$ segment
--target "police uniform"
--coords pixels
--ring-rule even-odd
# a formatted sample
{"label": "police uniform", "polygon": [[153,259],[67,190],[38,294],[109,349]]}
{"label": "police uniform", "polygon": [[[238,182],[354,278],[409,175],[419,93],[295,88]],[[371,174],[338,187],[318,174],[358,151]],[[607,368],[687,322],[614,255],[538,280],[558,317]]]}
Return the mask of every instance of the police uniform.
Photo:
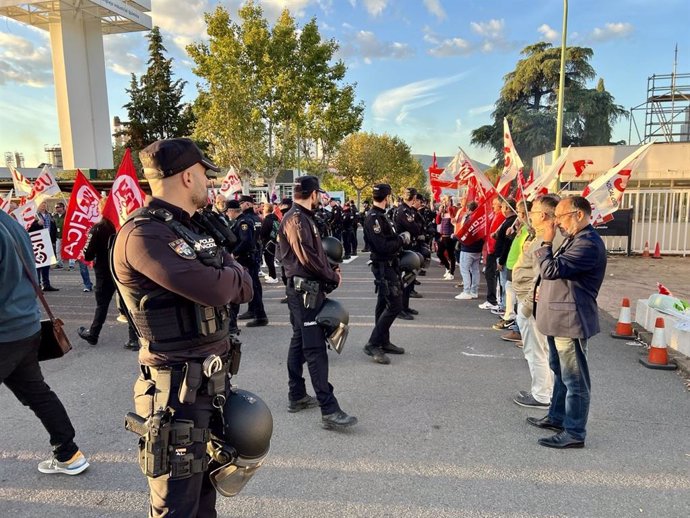
{"label": "police uniform", "polygon": [[[259,275],[261,259],[261,253],[259,239],[261,221],[252,206],[244,210],[237,219],[235,228],[238,236],[238,242],[233,252],[239,263],[243,265],[249,272],[252,278],[254,295],[249,304],[248,311],[239,316],[239,320],[250,320],[246,327],[253,327],[267,325],[268,321],[263,302],[263,295],[261,281]],[[240,197],[240,204],[244,202],[253,202],[252,196],[244,195]]]}
{"label": "police uniform", "polygon": [[[364,235],[370,250],[371,268],[374,275],[377,295],[377,302],[375,312],[375,325],[368,341],[364,348],[365,353],[373,357],[376,362],[386,364],[390,362],[385,353],[401,354],[405,351],[390,343],[390,329],[395,319],[402,310],[402,291],[401,274],[398,263],[398,256],[403,246],[403,240],[396,232],[396,228],[387,216],[384,208],[373,206],[367,214],[364,224]],[[378,197],[390,194],[391,190],[388,184],[379,184],[374,187],[374,195]]]}
{"label": "police uniform", "polygon": [[356,234],[357,216],[349,205],[342,212],[342,239],[345,256],[345,260],[356,254]]}
{"label": "police uniform", "polygon": [[[413,250],[417,242],[417,238],[422,234],[423,230],[420,226],[417,212],[415,208],[403,202],[396,210],[395,220],[395,225],[399,232],[406,231],[410,233],[411,237],[411,244],[406,248]],[[411,293],[414,291],[414,283],[411,283],[403,289],[403,311],[409,310],[409,301]],[[417,194],[416,190],[409,187],[406,191],[406,198]],[[421,297],[419,294],[417,297]]]}
{"label": "police uniform", "polygon": [[[227,306],[229,302],[241,303],[249,300],[252,294],[251,279],[241,266],[213,240],[187,211],[162,199],[154,197],[147,199],[147,206],[134,213],[122,227],[114,243],[112,261],[114,278],[140,340],[139,358],[141,373],[134,387],[135,424],[141,420],[140,463],[143,471],[147,473],[150,490],[150,517],[173,516],[215,517],[215,490],[208,477],[208,462],[206,448],[212,418],[218,414],[218,400],[226,396],[229,389],[226,379],[236,352],[231,350],[227,321]],[[216,169],[190,139],[173,139],[155,142],[139,153],[147,177],[166,178],[182,172],[198,164]],[[183,427],[189,432],[186,440],[182,435],[169,436],[175,455],[149,448],[153,440],[172,425]],[[201,363],[213,358],[215,367],[209,371]]]}
{"label": "police uniform", "polygon": [[331,235],[341,241],[342,241],[343,225],[343,210],[334,200],[334,204],[331,208],[330,215],[330,225]]}
{"label": "police uniform", "polygon": [[327,293],[336,288],[339,282],[339,276],[330,265],[323,249],[319,230],[313,218],[313,211],[301,205],[299,196],[310,196],[314,191],[321,192],[317,178],[313,176],[298,177],[294,186],[295,198],[292,208],[284,215],[278,233],[278,254],[287,278],[286,290],[293,334],[290,343],[287,362],[289,385],[289,411],[294,412],[316,405],[314,399],[307,394],[302,364],[307,363],[311,380],[322,415],[322,425],[326,428],[336,428],[350,426],[357,422],[356,418],[343,412],[335,396],[333,387],[328,380],[328,359],[324,329],[315,320]]}

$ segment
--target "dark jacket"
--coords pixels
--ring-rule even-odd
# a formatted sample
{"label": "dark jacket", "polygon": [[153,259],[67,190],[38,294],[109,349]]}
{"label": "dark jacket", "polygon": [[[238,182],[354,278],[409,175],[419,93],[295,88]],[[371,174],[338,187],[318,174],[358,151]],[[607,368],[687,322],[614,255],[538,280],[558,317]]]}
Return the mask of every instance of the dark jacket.
{"label": "dark jacket", "polygon": [[85,261],[93,261],[94,272],[98,275],[110,275],[109,260],[109,243],[110,239],[116,232],[115,225],[108,219],[104,217],[90,229],[83,252]]}

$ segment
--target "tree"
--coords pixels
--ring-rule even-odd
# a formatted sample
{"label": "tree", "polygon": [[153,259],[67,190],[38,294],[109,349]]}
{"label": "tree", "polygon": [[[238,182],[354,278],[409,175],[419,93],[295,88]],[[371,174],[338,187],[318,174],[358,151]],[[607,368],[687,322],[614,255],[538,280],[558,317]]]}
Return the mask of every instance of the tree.
{"label": "tree", "polygon": [[[556,124],[556,110],[561,48],[555,48],[549,43],[541,42],[524,48],[521,53],[525,57],[517,62],[516,69],[504,76],[504,83],[492,114],[493,124],[480,127],[472,131],[472,144],[493,148],[496,152],[496,160],[500,162],[503,158],[503,118],[508,118],[514,143],[525,164],[530,164],[532,157],[553,149]],[[614,104],[614,98],[603,88],[603,80],[600,80],[601,91],[586,89],[587,81],[595,78],[595,71],[589,62],[593,55],[592,49],[581,47],[567,47],[566,51],[565,106],[563,145],[600,145],[609,143],[612,126],[616,120],[627,113],[623,108]]]}
{"label": "tree", "polygon": [[409,146],[403,141],[397,137],[361,132],[351,134],[344,139],[334,159],[334,165],[337,171],[336,176],[348,182],[356,193],[358,206],[361,202],[361,192],[377,183],[389,183],[394,193],[400,194],[407,187],[425,188],[425,176],[421,163],[411,155]]}
{"label": "tree", "polygon": [[156,140],[170,138],[190,136],[194,121],[190,105],[182,101],[184,87],[186,82],[180,79],[173,81],[172,59],[166,59],[164,53],[167,51],[163,44],[159,28],[154,26],[147,36],[149,43],[149,57],[147,71],[138,79],[135,73],[131,75],[130,87],[126,90],[130,97],[130,102],[124,105],[128,112],[129,121],[123,131],[117,133],[116,136],[124,135],[130,138],[127,145],[135,150],[140,150]]}
{"label": "tree", "polygon": [[[306,155],[307,167],[317,172],[325,171],[330,157],[343,137],[361,126],[363,105],[355,105],[354,85],[343,84],[346,69],[342,62],[331,63],[338,45],[332,40],[323,41],[314,18],[300,30],[288,10],[284,10],[274,26],[270,29],[260,5],[250,0],[239,9],[237,23],[232,20],[227,10],[221,7],[205,15],[209,41],[192,44],[186,49],[195,64],[194,73],[203,80],[198,86],[200,92],[194,107],[198,119],[194,136],[209,143],[210,152],[221,165],[265,171],[270,191],[279,170],[298,165],[297,154]],[[313,152],[314,147],[322,151],[317,158]]]}

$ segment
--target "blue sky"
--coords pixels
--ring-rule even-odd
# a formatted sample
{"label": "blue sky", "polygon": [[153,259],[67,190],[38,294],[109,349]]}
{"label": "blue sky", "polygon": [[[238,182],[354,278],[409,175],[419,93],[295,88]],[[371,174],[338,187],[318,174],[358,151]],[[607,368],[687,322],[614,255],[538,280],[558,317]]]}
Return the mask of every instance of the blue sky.
{"label": "blue sky", "polygon": [[[301,26],[315,15],[323,36],[336,39],[342,45],[339,55],[348,66],[347,81],[357,83],[357,97],[365,103],[364,130],[401,136],[416,154],[453,155],[460,144],[475,160],[490,162],[493,152],[469,145],[471,130],[490,122],[490,113],[501,88],[503,75],[513,69],[523,46],[542,40],[561,44],[562,0],[261,0],[268,21],[273,22],[283,7],[289,8]],[[629,109],[645,101],[648,75],[672,73],[675,44],[679,44],[678,73],[690,73],[690,0],[569,0],[568,44],[594,48],[592,64],[618,103]],[[0,152],[21,151],[30,167],[46,160],[42,145],[59,143],[48,33],[0,18]],[[167,49],[175,61],[175,73],[187,81],[186,94],[191,100],[196,94],[196,80],[183,47],[187,43],[200,40],[206,32],[202,14],[221,2],[234,14],[241,0],[152,0],[153,23],[161,27]],[[104,37],[110,115],[126,119],[125,104],[130,71],[140,75],[145,69],[146,41],[142,33]],[[613,139],[628,139],[628,122],[617,126]],[[638,126],[644,122],[642,113],[637,118]]]}

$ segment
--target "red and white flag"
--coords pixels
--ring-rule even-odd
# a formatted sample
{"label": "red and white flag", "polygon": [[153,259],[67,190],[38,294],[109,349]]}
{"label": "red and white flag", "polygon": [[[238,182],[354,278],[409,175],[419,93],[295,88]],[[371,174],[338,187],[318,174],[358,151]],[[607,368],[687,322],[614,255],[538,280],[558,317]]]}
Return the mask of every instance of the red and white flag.
{"label": "red and white flag", "polygon": [[637,149],[618,164],[592,182],[584,189],[582,194],[590,203],[592,207],[592,216],[591,220],[593,225],[603,223],[612,219],[612,214],[619,208],[621,199],[628,182],[634,170],[642,161],[650,147],[654,143],[649,143]]}
{"label": "red and white flag", "polygon": [[469,184],[471,179],[474,178],[478,185],[486,195],[494,189],[494,187],[490,180],[474,161],[460,147],[458,152],[446,169],[446,171],[450,171],[454,178],[461,185]]}
{"label": "red and white flag", "polygon": [[499,180],[496,190],[500,192],[515,179],[517,175],[524,167],[522,162],[515,148],[507,120],[504,117],[504,169]]}
{"label": "red and white flag", "polygon": [[110,220],[118,231],[132,212],[144,205],[145,194],[139,185],[138,180],[132,159],[130,149],[127,148],[120,165],[114,182],[103,211],[103,216]]}
{"label": "red and white flag", "polygon": [[9,193],[4,197],[6,198],[0,198],[0,210],[2,210],[8,213],[9,213],[9,209],[14,189],[10,189]]}
{"label": "red and white flag", "polygon": [[32,191],[32,186],[31,182],[27,179],[12,165],[8,165],[11,173],[15,192],[17,197],[24,197],[29,195]]}
{"label": "red and white flag", "polygon": [[34,182],[32,190],[28,197],[28,201],[34,201],[38,207],[45,199],[58,194],[61,192],[55,177],[47,165],[43,167],[43,168],[40,174]]}
{"label": "red and white flag", "polygon": [[33,201],[29,201],[19,207],[9,214],[20,224],[27,230],[34,222],[36,218],[37,210],[37,204]]}
{"label": "red and white flag", "polygon": [[465,245],[469,245],[481,239],[486,238],[494,218],[492,208],[493,199],[499,194],[494,189],[480,205],[474,211],[470,213],[467,219],[462,226],[458,228],[455,234],[459,241]]}
{"label": "red and white flag", "polygon": [[98,206],[100,194],[85,177],[79,169],[77,174],[72,192],[69,200],[64,222],[62,236],[62,258],[75,259],[80,258],[87,239],[88,232],[95,223],[99,221],[100,217]]}
{"label": "red and white flag", "polygon": [[566,163],[570,149],[570,145],[551,165],[547,171],[539,176],[529,185],[524,187],[524,195],[526,199],[532,201],[538,196],[547,193],[550,185],[556,180],[561,173]]}
{"label": "red and white flag", "polygon": [[242,190],[242,183],[237,173],[233,167],[231,167],[222,182],[218,193],[222,195],[227,199],[234,193]]}

